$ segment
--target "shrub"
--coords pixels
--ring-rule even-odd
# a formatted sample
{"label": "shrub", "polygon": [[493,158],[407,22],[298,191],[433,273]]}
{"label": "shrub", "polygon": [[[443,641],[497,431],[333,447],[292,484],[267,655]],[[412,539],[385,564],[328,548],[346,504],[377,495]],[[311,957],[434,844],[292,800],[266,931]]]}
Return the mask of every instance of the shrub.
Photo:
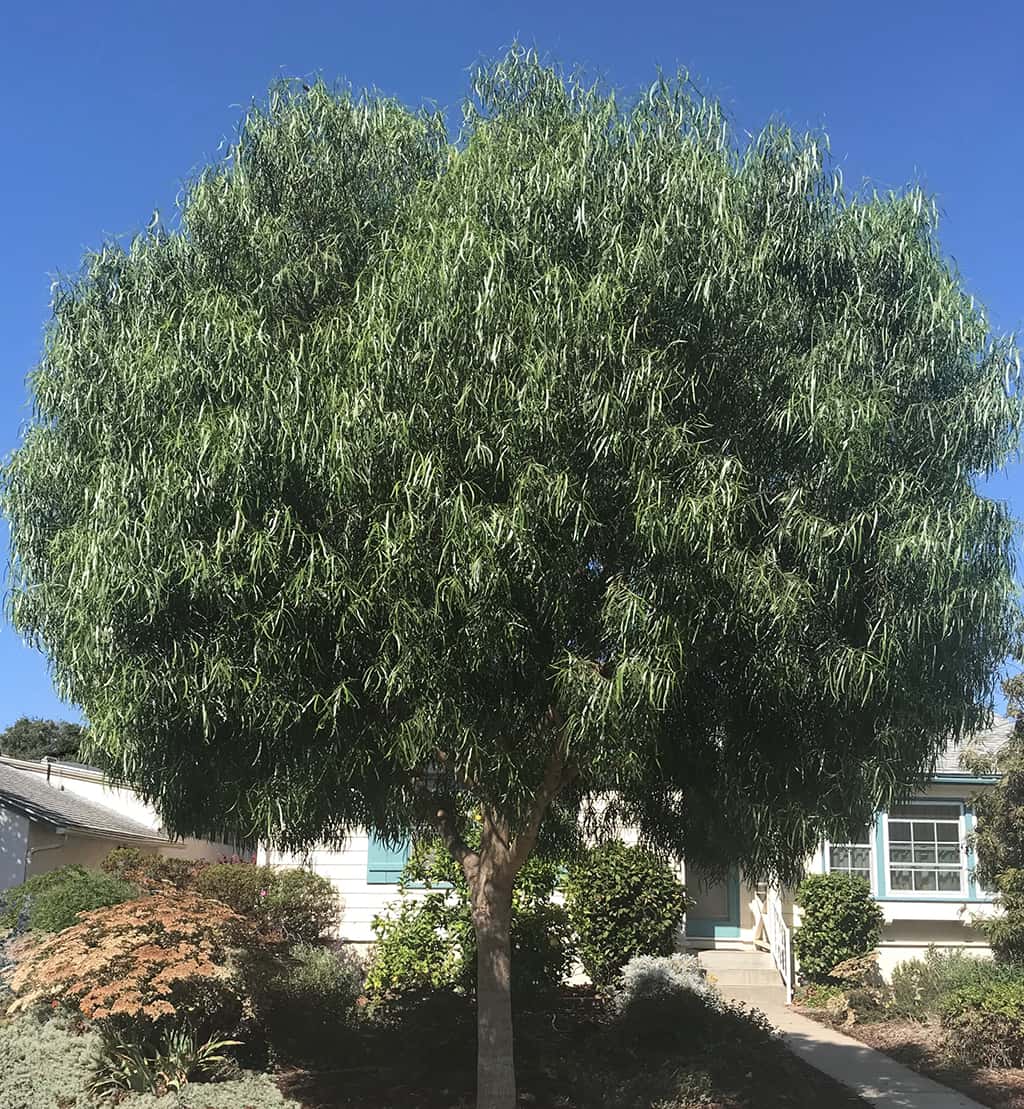
{"label": "shrub", "polygon": [[878,945],[884,919],[881,909],[872,899],[868,883],[860,877],[839,873],[812,875],[804,879],[797,890],[796,901],[803,910],[802,920],[794,935],[794,951],[798,960],[801,979],[826,983],[834,980],[832,972],[841,962],[869,953]]}
{"label": "shrub", "polygon": [[706,978],[697,957],[693,955],[676,954],[671,956],[638,956],[630,960],[622,969],[617,983],[611,992],[612,1005],[618,1015],[627,1015],[634,1004],[654,998],[665,998],[687,993],[695,994],[711,1007],[720,1007],[722,997]]}
{"label": "shrub", "polygon": [[898,1015],[914,1019],[923,1019],[941,1014],[943,1000],[960,987],[1010,979],[1022,973],[1011,968],[998,966],[990,960],[967,954],[961,949],[942,951],[934,947],[929,947],[923,959],[908,960],[895,967],[891,980],[891,1007]]}
{"label": "shrub", "polygon": [[571,871],[566,887],[566,902],[571,925],[577,937],[581,961],[593,981],[598,984],[609,983],[629,961],[638,955],[669,955],[675,947],[676,935],[686,909],[685,889],[665,862],[648,851],[615,841],[604,844],[589,851]]}
{"label": "shrub", "polygon": [[941,1004],[942,1026],[946,1034],[946,1049],[955,1060],[972,1066],[993,1067],[1024,1067],[1024,979],[995,981],[964,985],[947,994]]}
{"label": "shrub", "polygon": [[376,998],[398,993],[413,993],[456,988],[463,984],[472,924],[463,905],[450,903],[446,893],[431,893],[419,900],[405,899],[374,919],[373,928],[376,939],[366,980],[367,993]]}
{"label": "shrub", "polygon": [[831,1003],[843,996],[843,988],[837,984],[808,982],[799,987],[795,994],[795,999],[799,1005],[814,1009],[827,1009]]}
{"label": "shrub", "polygon": [[340,911],[339,897],[332,883],[322,876],[306,869],[281,869],[244,863],[223,863],[204,867],[196,875],[195,888],[198,893],[221,901],[239,914],[252,921],[260,933],[269,938],[283,938],[292,942],[313,942],[325,936],[337,923]]}
{"label": "shrub", "polygon": [[995,882],[997,892],[996,903],[1001,910],[997,915],[976,917],[972,921],[973,926],[985,935],[992,948],[994,957],[999,961],[1012,964],[1024,964],[1024,870],[1011,868],[997,874]]}
{"label": "shrub", "polygon": [[89,1083],[102,1055],[102,1040],[96,1032],[83,1032],[65,1019],[38,1020],[34,1015],[25,1015],[0,1024],[0,1105],[5,1109],[82,1109],[91,1104],[88,1094]]}
{"label": "shrub", "polygon": [[118,1097],[125,1092],[151,1093],[161,1096],[170,1092],[178,1092],[192,1081],[211,1081],[225,1076],[237,1068],[226,1050],[239,1045],[239,1041],[227,1040],[199,1042],[193,1034],[180,1027],[171,1031],[155,1043],[134,1039],[107,1041],[89,1089],[93,1095]]}
{"label": "shrub", "polygon": [[[367,993],[376,999],[401,994],[416,994],[439,989],[458,989],[472,994],[476,984],[476,949],[468,886],[460,868],[437,841],[425,841],[416,846],[403,872],[400,887],[404,893],[413,885],[437,887],[417,898],[406,898],[373,921],[376,940],[366,982]],[[512,901],[511,938],[513,991],[517,994],[533,994],[557,987],[565,977],[572,963],[571,933],[565,908],[551,902],[560,868],[551,860],[536,856],[529,858],[517,878]]]}
{"label": "shrub", "polygon": [[[79,1029],[63,1017],[43,1022],[30,1015],[0,1024],[0,1105],[5,1109],[93,1109],[95,1102],[89,1091],[96,1070],[102,1065],[103,1041],[98,1032]],[[282,1109],[286,1106],[298,1107],[298,1103],[285,1099],[269,1076],[243,1073],[239,1078],[210,1085],[186,1086],[172,1099],[150,1095],[131,1094],[118,1101],[119,1109]]]}
{"label": "shrub", "polygon": [[361,960],[348,948],[336,949],[299,943],[291,948],[287,958],[257,994],[259,1018],[275,1055],[294,1061],[314,1061],[328,1056],[337,1050],[341,1036],[352,1025],[363,986],[365,971]]}
{"label": "shrub", "polygon": [[0,928],[14,928],[27,911],[24,923],[29,931],[58,932],[76,923],[78,913],[115,905],[137,897],[140,891],[132,884],[98,870],[90,870],[78,865],[70,865],[29,878],[25,883],[4,892],[0,897]]}
{"label": "shrub", "polygon": [[231,957],[234,950],[252,944],[252,937],[243,920],[220,903],[186,894],[154,895],[85,914],[76,925],[36,943],[20,961],[10,982],[17,999],[11,1009],[18,1012],[43,1003],[74,1009],[98,1024],[108,1037],[145,1034],[152,1041],[172,1028],[187,1022],[196,1034],[204,1037],[233,1029],[240,1017],[242,993]]}
{"label": "shrub", "polygon": [[193,860],[144,852],[136,848],[116,848],[107,855],[100,865],[103,871],[144,889],[190,891],[194,889],[197,875],[209,864],[202,860]]}
{"label": "shrub", "polygon": [[698,1037],[705,1049],[717,1043],[734,1052],[737,1040],[749,1044],[763,1044],[772,1037],[772,1027],[763,1014],[726,1001],[714,986],[706,980],[695,956],[676,955],[667,957],[640,956],[629,961],[622,969],[616,986],[612,988],[611,998],[618,1028],[626,1043],[645,1053],[672,1051],[691,1044]]}
{"label": "shrub", "polygon": [[284,1097],[271,1077],[267,1075],[254,1073],[244,1073],[239,1079],[214,1084],[186,1085],[174,1098],[173,1105],[169,1105],[167,1098],[149,1094],[131,1096],[119,1103],[119,1109],[284,1109],[290,1107],[301,1109],[299,1102]]}

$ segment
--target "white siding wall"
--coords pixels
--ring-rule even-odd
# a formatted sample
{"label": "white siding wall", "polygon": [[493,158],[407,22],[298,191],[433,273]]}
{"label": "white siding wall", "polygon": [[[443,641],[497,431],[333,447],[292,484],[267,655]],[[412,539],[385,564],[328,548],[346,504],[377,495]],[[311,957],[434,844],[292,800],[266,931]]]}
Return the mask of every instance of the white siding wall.
{"label": "white siding wall", "polygon": [[0,805],[0,891],[19,885],[25,880],[28,851],[30,822],[24,815],[12,809]]}

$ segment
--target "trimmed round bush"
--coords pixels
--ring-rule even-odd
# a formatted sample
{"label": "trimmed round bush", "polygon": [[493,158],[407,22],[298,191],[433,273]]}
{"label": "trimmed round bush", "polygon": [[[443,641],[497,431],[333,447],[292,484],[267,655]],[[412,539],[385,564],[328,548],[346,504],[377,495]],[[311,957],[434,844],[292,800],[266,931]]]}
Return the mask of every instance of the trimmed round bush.
{"label": "trimmed round bush", "polygon": [[78,865],[69,865],[30,878],[20,886],[4,891],[0,896],[0,928],[23,928],[37,932],[58,932],[75,924],[79,913],[116,905],[137,897],[140,890],[131,883],[99,870],[88,869]]}
{"label": "trimmed round bush", "polygon": [[629,960],[642,955],[670,955],[675,948],[677,932],[686,909],[685,888],[664,860],[644,849],[613,841],[591,849],[570,871],[565,890],[569,920],[577,939],[580,958],[588,974],[597,985],[612,982]]}
{"label": "trimmed round bush", "polygon": [[804,879],[796,892],[796,901],[803,911],[801,922],[794,935],[793,944],[801,979],[821,983],[836,981],[831,972],[842,962],[870,953],[878,945],[884,920],[882,911],[872,898],[869,884],[861,877],[840,873],[811,875]]}
{"label": "trimmed round bush", "polygon": [[306,869],[281,869],[244,863],[223,863],[205,867],[196,873],[194,888],[201,895],[217,899],[251,921],[264,935],[283,938],[292,942],[313,942],[326,936],[337,923],[340,915],[340,899],[333,884],[322,876]]}

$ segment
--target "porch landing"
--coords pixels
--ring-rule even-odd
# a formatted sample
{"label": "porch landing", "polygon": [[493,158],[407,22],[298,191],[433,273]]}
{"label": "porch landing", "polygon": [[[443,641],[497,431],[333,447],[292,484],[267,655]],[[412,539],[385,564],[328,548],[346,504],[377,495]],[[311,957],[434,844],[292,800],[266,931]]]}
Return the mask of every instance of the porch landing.
{"label": "porch landing", "polygon": [[960,1093],[920,1075],[870,1047],[836,1030],[804,1017],[785,1004],[785,992],[770,956],[762,952],[715,951],[700,951],[699,959],[725,998],[760,1009],[780,1032],[787,1046],[801,1059],[853,1090],[869,1104],[887,1109],[985,1109],[980,1104]]}

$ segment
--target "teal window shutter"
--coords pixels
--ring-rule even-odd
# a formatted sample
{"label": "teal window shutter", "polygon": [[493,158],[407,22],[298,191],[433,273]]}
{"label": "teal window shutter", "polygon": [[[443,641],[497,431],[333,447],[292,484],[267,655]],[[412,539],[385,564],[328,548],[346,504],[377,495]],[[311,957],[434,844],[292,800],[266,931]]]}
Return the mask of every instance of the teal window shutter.
{"label": "teal window shutter", "polygon": [[395,884],[399,881],[402,871],[409,856],[409,840],[396,845],[388,844],[371,831],[369,835],[367,877],[368,884]]}

